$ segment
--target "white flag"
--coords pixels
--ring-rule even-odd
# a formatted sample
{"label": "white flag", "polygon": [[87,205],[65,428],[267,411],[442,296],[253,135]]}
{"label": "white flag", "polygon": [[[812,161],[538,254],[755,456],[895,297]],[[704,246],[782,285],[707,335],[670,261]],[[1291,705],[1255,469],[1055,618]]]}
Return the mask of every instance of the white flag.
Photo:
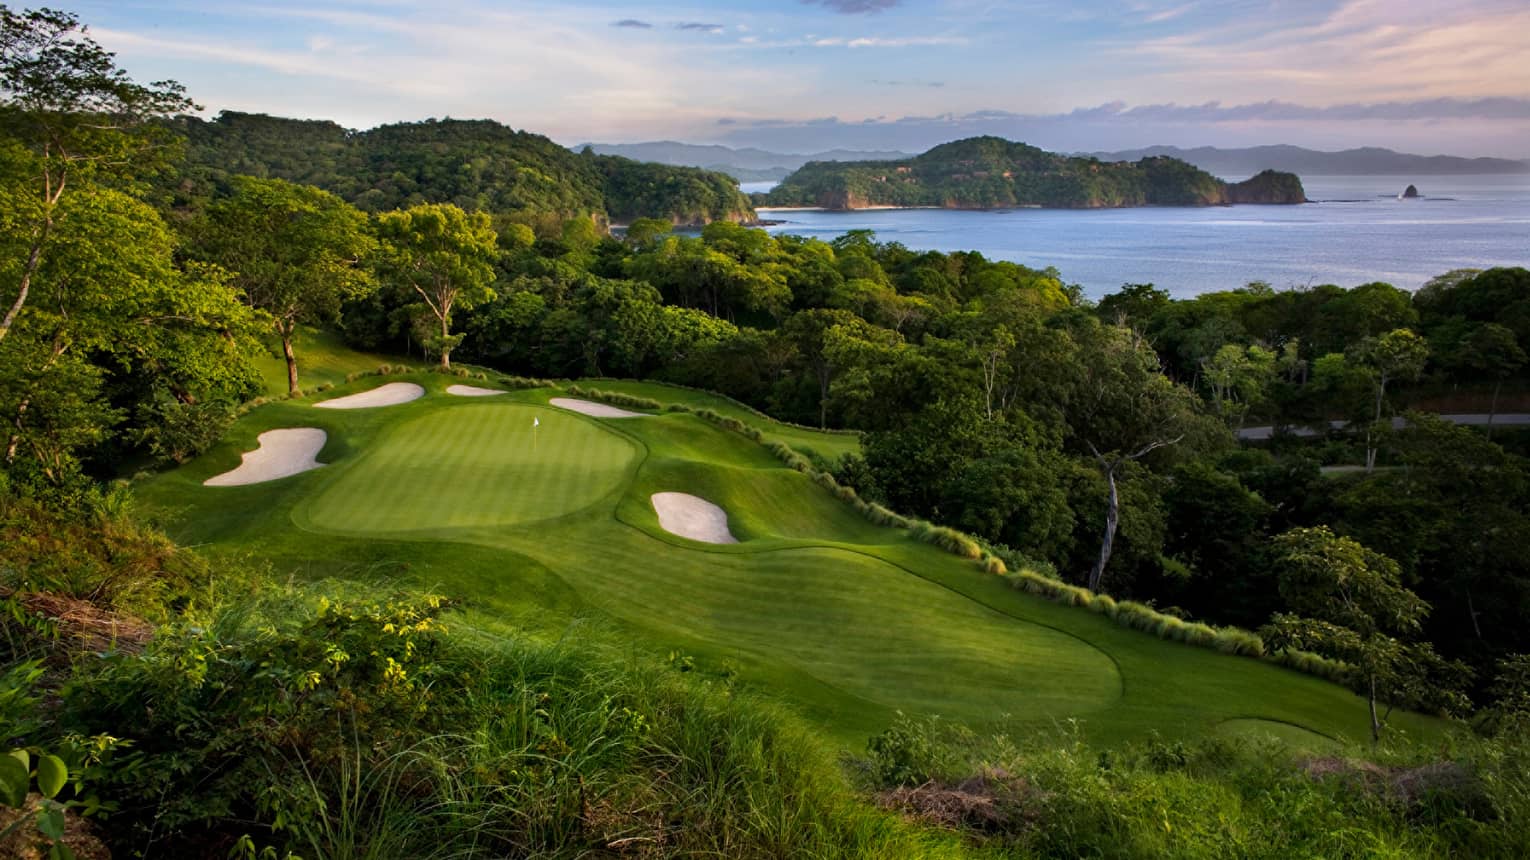
{"label": "white flag", "polygon": [[533,428],[538,428],[540,423],[539,421],[539,417],[534,417],[533,422]]}

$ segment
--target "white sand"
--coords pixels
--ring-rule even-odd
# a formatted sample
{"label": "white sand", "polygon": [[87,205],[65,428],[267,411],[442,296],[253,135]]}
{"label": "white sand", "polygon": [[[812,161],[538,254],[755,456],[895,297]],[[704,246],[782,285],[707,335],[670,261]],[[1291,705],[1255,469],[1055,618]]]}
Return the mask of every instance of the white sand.
{"label": "white sand", "polygon": [[240,486],[276,480],[319,468],[326,464],[317,462],[316,457],[325,445],[327,435],[324,430],[315,428],[291,428],[267,431],[258,436],[259,448],[243,454],[241,465],[233,470],[210,478],[203,483],[207,486]]}
{"label": "white sand", "polygon": [[353,409],[372,408],[402,404],[418,399],[426,394],[422,386],[412,383],[397,382],[386,384],[374,389],[348,396],[328,400],[314,404],[317,408],[338,409]]}
{"label": "white sand", "polygon": [[577,399],[565,398],[554,398],[549,401],[550,405],[594,417],[609,418],[625,418],[650,417],[642,413],[630,411],[606,404]]}
{"label": "white sand", "polygon": [[446,389],[447,393],[458,396],[471,397],[482,397],[499,395],[507,393],[501,390],[491,389],[473,386],[453,384]]}
{"label": "white sand", "polygon": [[661,527],[668,532],[696,541],[718,544],[734,544],[739,542],[729,531],[726,511],[721,508],[701,498],[689,494],[673,492],[662,492],[651,495],[651,502],[658,516]]}

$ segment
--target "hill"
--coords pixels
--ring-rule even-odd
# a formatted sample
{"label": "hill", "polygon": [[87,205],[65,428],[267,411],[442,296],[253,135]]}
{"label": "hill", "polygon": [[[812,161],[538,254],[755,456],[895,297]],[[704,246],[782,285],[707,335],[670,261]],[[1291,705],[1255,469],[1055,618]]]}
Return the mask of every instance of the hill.
{"label": "hill", "polygon": [[737,149],[720,145],[701,145],[670,141],[656,141],[625,144],[588,143],[573,147],[574,152],[589,148],[598,154],[616,156],[677,166],[689,166],[725,173],[741,181],[767,181],[783,179],[793,171],[812,161],[866,161],[910,159],[912,154],[894,151],[857,151],[838,149],[805,155],[773,152],[751,147]]}
{"label": "hill", "polygon": [[[853,749],[903,712],[1010,730],[1041,729],[1077,717],[1090,737],[1108,741],[1249,731],[1278,722],[1326,744],[1366,732],[1364,701],[1339,686],[1262,661],[1160,639],[1119,626],[1103,616],[1039,599],[904,530],[874,524],[748,437],[683,411],[596,418],[567,409],[550,387],[476,398],[450,395],[447,376],[412,375],[426,395],[402,405],[356,410],[322,409],[298,400],[269,404],[252,411],[205,457],[139,484],[140,499],[171,513],[173,536],[217,554],[258,556],[278,569],[320,578],[358,569],[385,570],[468,600],[484,625],[531,624],[559,631],[578,621],[617,628],[629,641],[781,695],[836,740]],[[327,433],[320,468],[279,480],[234,487],[203,487],[204,480],[234,468],[266,430],[312,427]],[[704,543],[674,535],[650,497],[679,491],[720,506],[737,544]],[[789,428],[753,415],[766,440],[842,448],[848,437]],[[727,407],[724,400],[650,384],[627,383],[628,394]],[[337,394],[376,390],[382,379],[346,385]],[[1412,730],[1433,733],[1432,721],[1403,716]]]}
{"label": "hill", "polygon": [[360,132],[349,131],[332,122],[299,120],[225,111],[212,121],[180,116],[173,123],[188,138],[187,158],[173,191],[182,198],[208,194],[235,175],[274,177],[317,186],[337,194],[366,211],[376,212],[426,202],[451,202],[468,209],[527,218],[590,216],[617,222],[652,216],[680,225],[700,225],[716,220],[753,221],[753,209],[733,180],[722,174],[691,168],[646,164],[619,157],[572,153],[547,138],[487,120],[435,120],[387,125]]}
{"label": "hill", "polygon": [[1305,203],[1300,179],[1288,174],[1268,174],[1232,186],[1183,161],[1160,156],[1133,162],[1104,162],[1090,158],[1066,156],[994,137],[980,137],[944,144],[909,160],[842,163],[811,162],[786,179],[764,198],[769,206],[816,206],[829,209],[855,209],[878,206],[990,209],[1033,206],[1053,208],[1098,208],[1144,206],[1201,206],[1237,203]]}
{"label": "hill", "polygon": [[1188,149],[1170,146],[1158,146],[1113,152],[1094,152],[1085,155],[1105,161],[1131,161],[1160,156],[1179,159],[1219,176],[1247,175],[1266,170],[1273,170],[1308,175],[1436,175],[1517,174],[1530,172],[1530,162],[1496,158],[1467,158],[1445,155],[1425,156],[1398,152],[1385,148],[1367,147],[1336,151],[1318,151],[1290,145],[1270,145],[1245,148],[1200,147]]}

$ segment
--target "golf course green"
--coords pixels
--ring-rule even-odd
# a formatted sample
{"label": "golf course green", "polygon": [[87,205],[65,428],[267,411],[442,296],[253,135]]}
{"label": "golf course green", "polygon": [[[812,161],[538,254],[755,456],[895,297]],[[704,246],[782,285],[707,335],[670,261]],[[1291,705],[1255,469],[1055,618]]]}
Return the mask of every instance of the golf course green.
{"label": "golf course green", "polygon": [[[514,626],[557,636],[603,636],[777,694],[845,745],[858,747],[902,711],[1017,732],[1043,732],[1069,723],[1093,738],[1179,737],[1273,725],[1279,734],[1340,743],[1367,735],[1365,702],[1347,689],[1264,662],[1167,641],[1117,626],[1101,616],[1027,595],[971,563],[919,542],[902,530],[873,525],[806,476],[785,467],[760,444],[688,413],[668,412],[629,418],[595,418],[547,404],[566,393],[548,388],[471,399],[446,393],[455,378],[419,373],[406,378],[427,388],[425,397],[405,404],[358,410],[315,409],[312,400],[277,401],[247,413],[221,443],[195,462],[140,482],[138,493],[177,539],[219,553],[266,560],[276,575],[408,582],[460,598],[469,607],[467,622],[490,634]],[[325,430],[324,468],[265,483],[205,488],[202,481],[233,469],[263,431],[301,426]],[[776,424],[711,395],[651,384],[599,382],[592,386],[713,409],[755,424],[767,436],[828,457],[855,448],[857,437]],[[663,530],[651,500],[655,493],[688,493],[723,508],[736,544],[699,543]],[[1440,722],[1404,713],[1393,724],[1406,732],[1431,736]],[[369,377],[321,395],[327,398],[368,390],[401,377]]]}

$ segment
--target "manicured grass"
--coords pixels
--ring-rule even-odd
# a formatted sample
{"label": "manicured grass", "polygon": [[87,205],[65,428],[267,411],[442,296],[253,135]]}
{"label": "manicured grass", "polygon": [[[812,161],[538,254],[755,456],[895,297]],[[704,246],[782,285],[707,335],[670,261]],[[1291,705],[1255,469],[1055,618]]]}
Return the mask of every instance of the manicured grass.
{"label": "manicured grass", "polygon": [[825,432],[783,423],[761,416],[725,397],[710,393],[657,383],[621,380],[586,380],[579,383],[585,387],[651,398],[664,403],[678,403],[701,409],[710,409],[726,417],[731,417],[755,426],[764,432],[768,440],[779,440],[804,453],[811,451],[832,462],[847,453],[859,453],[861,449],[859,434]]}
{"label": "manicured grass", "polygon": [[554,518],[579,510],[621,488],[638,456],[637,446],[623,437],[557,409],[484,401],[432,412],[399,424],[310,502],[305,525],[321,530],[365,534],[482,526],[506,526]]}
{"label": "manicured grass", "polygon": [[[174,536],[218,551],[265,558],[278,574],[410,581],[466,599],[473,623],[489,631],[515,625],[563,635],[619,638],[640,651],[688,656],[702,673],[720,673],[782,696],[838,742],[856,749],[903,710],[1030,734],[1075,717],[1087,735],[1106,742],[1158,734],[1178,738],[1225,730],[1229,720],[1285,726],[1323,738],[1362,739],[1367,728],[1363,700],[1340,687],[1259,661],[1155,639],[1087,611],[1045,602],[897,530],[873,526],[803,475],[785,468],[751,440],[682,412],[629,419],[595,419],[547,407],[551,390],[520,391],[483,401],[445,395],[450,377],[415,374],[428,396],[405,405],[350,412],[322,410],[302,401],[280,401],[249,412],[218,447],[192,464],[141,483],[139,498],[162,511]],[[320,459],[330,467],[270,483],[239,488],[203,488],[200,481],[232,466],[263,429],[318,426],[331,434]],[[725,508],[739,545],[697,544],[660,530],[648,496],[661,490],[694,493]],[[1443,723],[1403,713],[1393,723],[1410,733],[1435,736]],[[676,389],[628,387],[622,390],[662,399]],[[527,446],[532,416],[543,421],[536,449]],[[335,393],[353,393],[389,380],[368,378]]]}
{"label": "manicured grass", "polygon": [[1262,719],[1232,719],[1217,725],[1217,732],[1224,735],[1257,738],[1274,738],[1294,749],[1315,753],[1330,753],[1344,751],[1345,744],[1337,740],[1298,726]]}
{"label": "manicured grass", "polygon": [[[299,384],[306,392],[321,384],[338,385],[344,383],[348,374],[376,370],[381,364],[422,364],[421,359],[410,360],[394,356],[358,352],[347,347],[339,334],[326,330],[303,326],[295,339],[294,348],[298,364]],[[254,359],[268,395],[285,395],[288,390],[286,363],[281,354],[279,342],[273,334],[266,339],[271,352]]]}

